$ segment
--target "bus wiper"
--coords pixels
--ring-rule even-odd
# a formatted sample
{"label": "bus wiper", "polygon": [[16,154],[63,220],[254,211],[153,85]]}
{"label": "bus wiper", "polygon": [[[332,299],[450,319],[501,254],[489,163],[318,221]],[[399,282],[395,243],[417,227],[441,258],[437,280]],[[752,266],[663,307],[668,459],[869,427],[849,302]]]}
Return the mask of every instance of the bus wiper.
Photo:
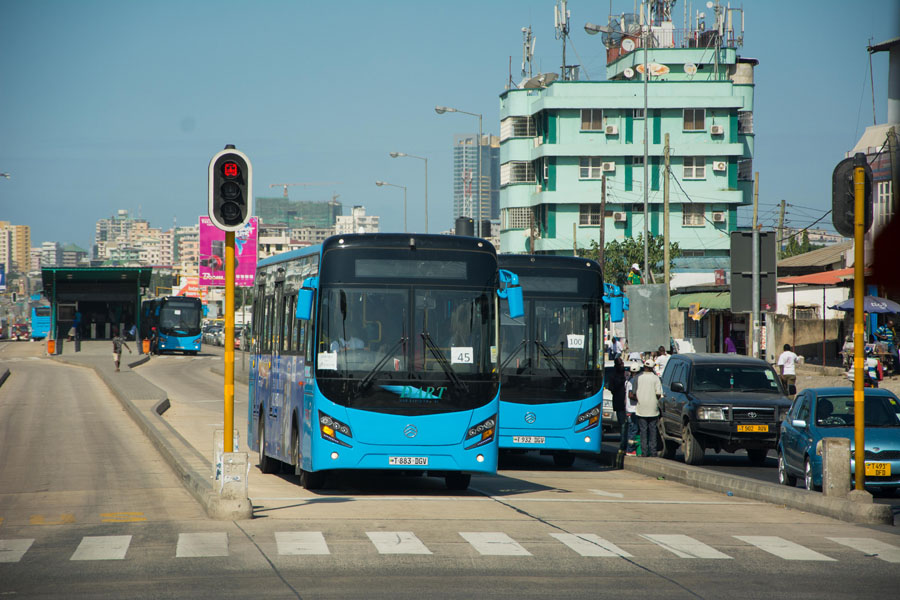
{"label": "bus wiper", "polygon": [[535,340],[535,343],[542,352],[547,360],[554,366],[559,373],[566,381],[570,385],[574,383],[571,377],[560,362],[540,340]]}
{"label": "bus wiper", "polygon": [[468,387],[458,376],[453,369],[451,365],[437,345],[436,345],[428,332],[422,332],[421,335],[425,343],[447,376],[455,386],[461,388],[465,394],[469,392]]}
{"label": "bus wiper", "polygon": [[527,345],[527,340],[523,339],[510,353],[500,366],[500,370],[502,371],[518,353],[523,348]]}
{"label": "bus wiper", "polygon": [[369,386],[376,375],[390,358],[392,357],[394,353],[403,343],[407,341],[407,337],[401,337],[383,356],[379,361],[367,374],[360,383],[360,392]]}

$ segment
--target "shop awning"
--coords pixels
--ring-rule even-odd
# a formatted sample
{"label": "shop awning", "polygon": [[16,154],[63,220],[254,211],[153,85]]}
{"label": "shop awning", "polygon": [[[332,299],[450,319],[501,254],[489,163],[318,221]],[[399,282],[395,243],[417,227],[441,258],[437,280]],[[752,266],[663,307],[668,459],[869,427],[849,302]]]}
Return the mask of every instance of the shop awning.
{"label": "shop awning", "polygon": [[670,296],[670,308],[675,309],[689,309],[692,304],[699,304],[699,309],[716,310],[730,310],[731,306],[730,296],[730,292],[699,292],[684,294],[679,294]]}
{"label": "shop awning", "polygon": [[798,276],[783,277],[778,280],[779,284],[804,285],[815,285],[822,286],[837,285],[849,279],[852,279],[854,275],[854,268],[851,268],[827,271]]}

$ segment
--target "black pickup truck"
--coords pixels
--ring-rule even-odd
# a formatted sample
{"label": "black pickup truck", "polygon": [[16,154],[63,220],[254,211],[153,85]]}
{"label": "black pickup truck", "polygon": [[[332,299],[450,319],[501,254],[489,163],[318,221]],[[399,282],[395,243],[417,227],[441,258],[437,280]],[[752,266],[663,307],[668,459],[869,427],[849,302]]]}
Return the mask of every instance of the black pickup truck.
{"label": "black pickup truck", "polygon": [[771,366],[763,360],[730,354],[679,354],[671,356],[662,378],[663,396],[660,400],[659,432],[663,442],[663,457],[672,458],[680,444],[686,464],[702,464],[705,449],[730,452],[745,449],[752,464],[760,464],[765,461],[768,450],[776,449],[781,421],[792,405],[780,378]]}

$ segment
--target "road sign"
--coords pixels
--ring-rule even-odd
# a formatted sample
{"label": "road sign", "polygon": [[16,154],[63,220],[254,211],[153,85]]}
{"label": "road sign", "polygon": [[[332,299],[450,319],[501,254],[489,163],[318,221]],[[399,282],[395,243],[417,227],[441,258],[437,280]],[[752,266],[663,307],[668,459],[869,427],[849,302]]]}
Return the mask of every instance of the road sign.
{"label": "road sign", "polygon": [[[731,313],[744,313],[753,312],[752,301],[752,232],[748,231],[731,232]],[[777,290],[776,265],[776,237],[774,232],[759,232],[760,249],[759,253],[760,261],[759,269],[760,277],[760,312],[774,312],[776,308]]]}

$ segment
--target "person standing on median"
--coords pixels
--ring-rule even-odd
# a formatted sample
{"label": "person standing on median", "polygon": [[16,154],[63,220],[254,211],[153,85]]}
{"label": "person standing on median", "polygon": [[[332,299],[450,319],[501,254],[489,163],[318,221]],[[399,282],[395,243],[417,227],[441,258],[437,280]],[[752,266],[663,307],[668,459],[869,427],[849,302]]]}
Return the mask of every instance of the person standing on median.
{"label": "person standing on median", "polygon": [[647,359],[644,363],[644,369],[638,376],[633,385],[634,389],[633,393],[637,401],[636,413],[638,420],[641,442],[642,456],[657,456],[657,431],[659,415],[659,400],[662,396],[662,388],[660,379],[653,371],[655,364],[652,359]]}
{"label": "person standing on median", "polygon": [[116,372],[120,371],[120,362],[122,347],[123,345],[131,354],[132,352],[125,341],[123,336],[114,328],[112,341],[113,345],[113,353]]}

